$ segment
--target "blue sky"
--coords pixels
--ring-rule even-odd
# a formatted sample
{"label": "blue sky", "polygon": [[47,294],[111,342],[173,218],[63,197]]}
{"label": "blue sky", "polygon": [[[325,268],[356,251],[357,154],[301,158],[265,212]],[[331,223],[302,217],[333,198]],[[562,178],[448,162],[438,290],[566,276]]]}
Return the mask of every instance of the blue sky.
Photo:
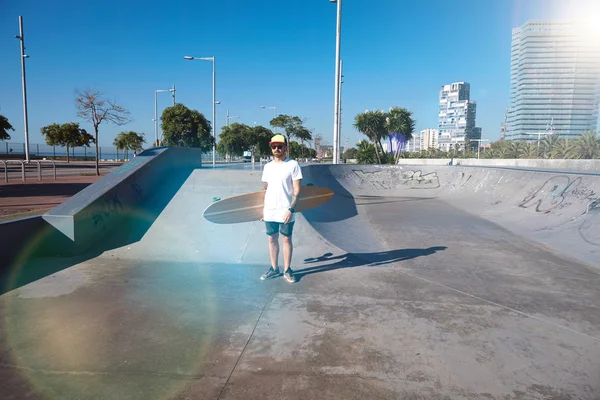
{"label": "blue sky", "polygon": [[[273,0],[118,1],[106,0],[102,2],[22,0],[0,0],[0,111],[15,127],[11,142],[23,142],[23,114],[19,41],[13,37],[19,33],[18,16],[24,17],[27,61],[27,78],[30,143],[44,143],[39,128],[52,123],[81,122],[82,127],[92,132],[92,125],[77,119],[74,105],[75,89],[96,88],[129,109],[134,120],[126,127],[101,124],[99,144],[110,145],[116,134],[124,129],[144,132],[149,143],[153,140],[154,90],[176,86],[176,100],[212,119],[212,64],[205,61],[185,61],[182,56],[217,57],[217,127],[225,125],[226,111],[243,123],[268,125],[274,110],[259,109],[259,105],[276,106],[278,113],[296,115],[306,119],[306,126],[332,145],[333,119],[336,5],[326,0],[277,1]],[[342,55],[344,67],[342,141],[353,145],[363,136],[352,127],[355,115],[367,109],[401,106],[413,111],[417,131],[437,125],[437,105],[440,85],[461,81],[471,83],[471,99],[477,101],[477,125],[482,127],[484,138],[496,140],[509,98],[509,81],[511,29],[531,19],[574,18],[600,12],[595,0],[426,0],[412,1],[390,0],[343,0]],[[158,102],[159,112],[171,104],[170,94],[161,93]]]}

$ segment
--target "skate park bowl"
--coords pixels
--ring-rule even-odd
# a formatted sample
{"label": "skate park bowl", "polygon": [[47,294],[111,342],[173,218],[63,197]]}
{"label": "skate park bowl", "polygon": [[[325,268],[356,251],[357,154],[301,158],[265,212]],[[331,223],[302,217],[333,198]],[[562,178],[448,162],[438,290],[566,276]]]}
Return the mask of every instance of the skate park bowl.
{"label": "skate park bowl", "polygon": [[[404,399],[600,399],[600,174],[588,171],[545,171],[515,168],[435,165],[302,165],[303,185],[327,186],[336,193],[328,203],[295,216],[292,263],[298,282],[293,285],[281,278],[262,281],[258,278],[270,265],[264,222],[215,225],[202,218],[202,211],[216,199],[261,190],[262,165],[202,166],[197,152],[166,147],[144,155],[135,164],[118,169],[42,217],[0,227],[10,261],[3,260],[0,302],[0,380],[4,399],[266,399]],[[283,268],[282,247],[278,265]]]}

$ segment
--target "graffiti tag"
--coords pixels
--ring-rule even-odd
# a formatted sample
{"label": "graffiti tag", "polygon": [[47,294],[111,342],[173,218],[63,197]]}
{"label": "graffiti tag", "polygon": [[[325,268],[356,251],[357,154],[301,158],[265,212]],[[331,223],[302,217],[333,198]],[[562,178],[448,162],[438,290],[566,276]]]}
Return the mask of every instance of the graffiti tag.
{"label": "graffiti tag", "polygon": [[452,184],[452,189],[458,188],[462,188],[472,177],[471,173],[465,172],[459,172],[454,174],[454,180]]}
{"label": "graffiti tag", "polygon": [[404,186],[413,189],[431,189],[440,187],[439,178],[436,171],[424,175],[420,170],[415,171],[407,170],[403,171],[397,170],[389,170],[370,172],[365,172],[361,170],[353,170],[354,173],[363,181],[368,183],[377,188],[390,189],[395,187]]}
{"label": "graffiti tag", "polygon": [[133,198],[137,201],[140,201],[142,197],[142,189],[137,180],[133,180],[130,185],[130,187],[132,191]]}
{"label": "graffiti tag", "polygon": [[573,204],[572,200],[577,200],[584,201],[591,200],[597,195],[594,191],[580,184],[583,182],[581,177],[572,180],[567,176],[556,176],[547,180],[537,191],[523,199],[519,206],[523,208],[535,207],[535,212],[549,213],[557,209],[561,209],[569,206]]}
{"label": "graffiti tag", "polygon": [[118,197],[114,196],[111,198],[105,199],[100,206],[98,211],[94,212],[95,213],[91,216],[95,226],[101,223],[103,223],[105,218],[107,219],[113,214],[119,213],[123,208],[123,207]]}

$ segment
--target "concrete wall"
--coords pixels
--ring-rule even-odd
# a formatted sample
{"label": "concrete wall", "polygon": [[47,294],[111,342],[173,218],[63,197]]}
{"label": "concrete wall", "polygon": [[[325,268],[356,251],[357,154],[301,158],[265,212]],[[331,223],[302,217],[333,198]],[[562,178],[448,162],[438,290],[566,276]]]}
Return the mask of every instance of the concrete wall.
{"label": "concrete wall", "polygon": [[[413,199],[437,198],[453,206],[492,221],[515,233],[540,242],[561,253],[590,264],[600,267],[600,174],[566,171],[554,172],[502,169],[485,167],[439,166],[409,166],[397,165],[385,166],[363,165],[313,165],[302,168],[306,180],[320,186],[333,187],[339,202],[330,204],[338,209],[344,209],[350,218],[356,212],[342,204],[348,196],[361,197],[391,197]],[[331,225],[325,227],[340,235],[351,234],[352,226],[340,227]],[[457,227],[457,229],[470,229],[467,227]],[[319,220],[311,217],[318,224]]]}
{"label": "concrete wall", "polygon": [[201,166],[201,153],[198,149],[161,147],[146,150],[133,159],[78,193],[44,215],[44,220],[53,226],[71,240],[76,247],[76,252],[85,250],[122,223],[123,219],[146,211],[139,206],[148,202],[150,197],[172,185],[176,175],[188,173]]}
{"label": "concrete wall", "polygon": [[44,215],[7,222],[0,224],[0,275],[5,275],[7,269],[18,266],[33,258],[75,255],[92,249],[96,251],[116,247],[139,240],[194,169],[201,167],[201,153],[198,149],[176,148],[153,148],[145,151],[130,161],[81,191]]}
{"label": "concrete wall", "polygon": [[568,170],[581,171],[595,171],[600,172],[600,160],[553,159],[463,159],[457,158],[449,159],[400,159],[397,165],[441,165],[484,166],[515,167],[545,169]]}

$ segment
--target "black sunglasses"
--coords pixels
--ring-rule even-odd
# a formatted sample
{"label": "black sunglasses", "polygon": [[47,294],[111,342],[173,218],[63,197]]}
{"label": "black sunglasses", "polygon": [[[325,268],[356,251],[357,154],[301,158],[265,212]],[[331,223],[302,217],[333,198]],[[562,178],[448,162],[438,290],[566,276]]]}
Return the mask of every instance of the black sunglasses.
{"label": "black sunglasses", "polygon": [[271,149],[275,150],[276,149],[283,149],[284,146],[282,145],[271,145]]}

